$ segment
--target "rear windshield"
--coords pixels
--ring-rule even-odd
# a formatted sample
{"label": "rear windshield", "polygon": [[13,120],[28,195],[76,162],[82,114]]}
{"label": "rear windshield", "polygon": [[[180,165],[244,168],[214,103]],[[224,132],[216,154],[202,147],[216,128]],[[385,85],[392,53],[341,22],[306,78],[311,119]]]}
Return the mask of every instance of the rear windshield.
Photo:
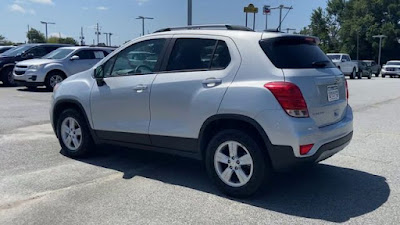
{"label": "rear windshield", "polygon": [[331,68],[335,67],[331,61],[318,46],[313,38],[307,37],[296,37],[290,36],[288,37],[281,37],[268,39],[264,39],[260,41],[260,46],[271,61],[277,68],[285,69],[308,68]]}
{"label": "rear windshield", "polygon": [[400,66],[400,62],[387,62],[386,66],[387,65],[393,65]]}

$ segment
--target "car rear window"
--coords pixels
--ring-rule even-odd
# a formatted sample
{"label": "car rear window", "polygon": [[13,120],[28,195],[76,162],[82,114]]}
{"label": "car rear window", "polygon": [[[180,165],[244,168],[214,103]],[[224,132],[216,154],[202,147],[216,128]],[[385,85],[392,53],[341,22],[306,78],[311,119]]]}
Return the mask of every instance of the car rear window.
{"label": "car rear window", "polygon": [[271,61],[277,68],[285,69],[318,68],[331,68],[335,67],[329,58],[325,54],[318,46],[314,38],[301,36],[297,37],[290,36],[288,37],[282,37],[266,39],[260,40],[260,46]]}

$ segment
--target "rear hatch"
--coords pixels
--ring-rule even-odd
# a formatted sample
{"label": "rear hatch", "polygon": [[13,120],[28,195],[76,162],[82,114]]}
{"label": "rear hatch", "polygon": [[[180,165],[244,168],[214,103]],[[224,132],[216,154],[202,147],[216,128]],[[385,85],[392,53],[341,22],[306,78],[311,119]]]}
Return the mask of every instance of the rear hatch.
{"label": "rear hatch", "polygon": [[345,79],[342,73],[335,66],[332,62],[323,52],[318,46],[318,39],[305,36],[282,36],[268,39],[261,39],[260,45],[273,64],[278,68],[282,69],[284,75],[285,81],[297,85],[300,89],[306,102],[310,117],[316,122],[317,126],[321,127],[333,124],[338,122],[344,117],[347,105],[346,88]]}

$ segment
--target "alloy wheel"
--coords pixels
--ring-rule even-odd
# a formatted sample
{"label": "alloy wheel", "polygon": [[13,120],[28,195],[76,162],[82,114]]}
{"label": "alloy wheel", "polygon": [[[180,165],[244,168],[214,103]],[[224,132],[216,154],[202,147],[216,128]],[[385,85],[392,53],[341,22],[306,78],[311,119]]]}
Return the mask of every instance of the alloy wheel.
{"label": "alloy wheel", "polygon": [[216,151],[214,157],[214,167],[219,178],[226,184],[232,187],[239,187],[243,186],[248,183],[252,176],[254,167],[252,157],[247,149],[243,145],[238,142],[234,141],[226,141],[219,146]]}

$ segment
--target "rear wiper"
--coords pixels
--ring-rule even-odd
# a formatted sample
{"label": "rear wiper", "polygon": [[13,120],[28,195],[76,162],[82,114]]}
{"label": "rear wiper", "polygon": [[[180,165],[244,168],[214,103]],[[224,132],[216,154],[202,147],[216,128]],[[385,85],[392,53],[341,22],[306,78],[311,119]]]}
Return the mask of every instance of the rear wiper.
{"label": "rear wiper", "polygon": [[329,62],[330,64],[330,61],[326,60],[322,61],[318,61],[312,62],[312,66],[315,67],[321,68],[326,67]]}

